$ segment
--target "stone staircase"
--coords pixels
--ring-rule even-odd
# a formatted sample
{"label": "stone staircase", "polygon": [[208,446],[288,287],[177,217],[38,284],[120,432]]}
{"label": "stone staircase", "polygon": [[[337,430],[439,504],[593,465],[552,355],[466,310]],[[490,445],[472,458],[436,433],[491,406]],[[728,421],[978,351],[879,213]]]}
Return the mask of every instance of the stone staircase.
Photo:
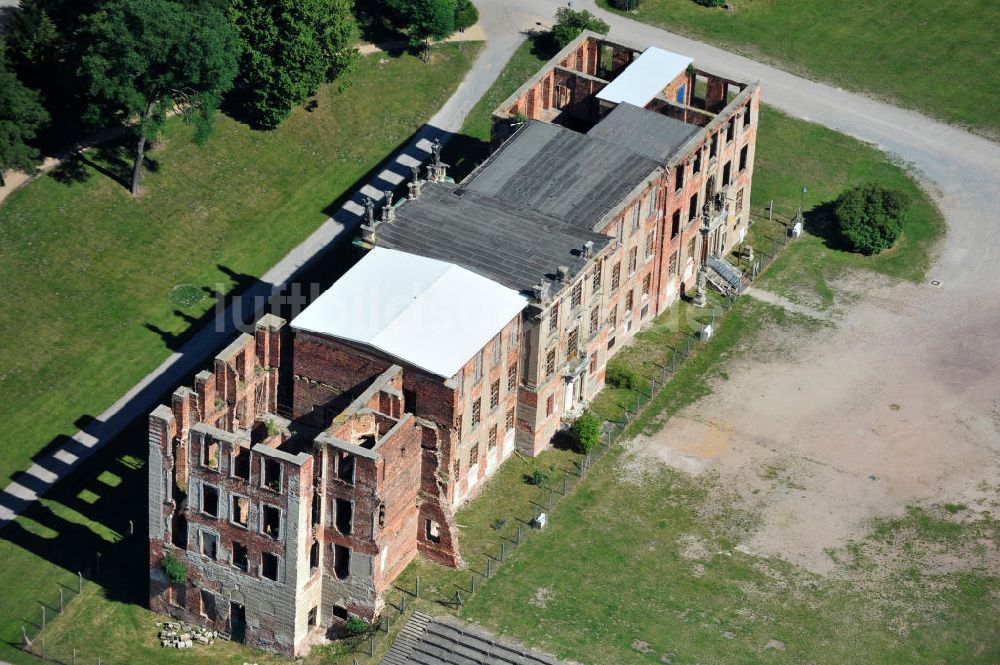
{"label": "stone staircase", "polygon": [[407,665],[412,662],[409,656],[422,640],[427,625],[433,618],[424,613],[415,611],[395,640],[390,649],[382,660],[381,665]]}
{"label": "stone staircase", "polygon": [[512,640],[497,637],[477,626],[449,618],[434,618],[416,611],[407,623],[382,661],[382,665],[563,665],[564,661],[559,661],[551,656],[527,648]]}

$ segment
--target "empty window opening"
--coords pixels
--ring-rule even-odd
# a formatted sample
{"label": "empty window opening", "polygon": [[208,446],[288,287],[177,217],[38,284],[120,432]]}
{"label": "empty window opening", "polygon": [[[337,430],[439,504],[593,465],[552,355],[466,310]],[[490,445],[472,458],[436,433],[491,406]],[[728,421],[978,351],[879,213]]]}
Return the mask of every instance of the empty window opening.
{"label": "empty window opening", "polygon": [[689,203],[688,220],[694,220],[697,216],[698,198],[697,194],[693,194],[690,198]]}
{"label": "empty window opening", "polygon": [[262,481],[264,486],[276,492],[280,492],[282,485],[282,467],[281,463],[275,460],[263,459],[263,476]]}
{"label": "empty window opening", "polygon": [[184,516],[175,514],[172,519],[171,528],[171,543],[182,550],[187,550],[188,536],[188,529],[187,522]]}
{"label": "empty window opening", "polygon": [[579,351],[578,347],[579,339],[579,333],[578,329],[574,329],[569,333],[566,348],[566,358],[567,362],[573,361],[577,356]]}
{"label": "empty window opening", "polygon": [[481,419],[481,399],[477,398],[472,405],[471,427],[474,428],[478,425]]}
{"label": "empty window opening", "polygon": [[350,617],[346,608],[340,605],[334,605],[331,611],[331,613],[333,616],[343,620],[346,620]]}
{"label": "empty window opening", "polygon": [[352,532],[353,508],[353,503],[348,500],[338,498],[335,502],[335,525],[337,530],[344,535],[350,535]]}
{"label": "empty window opening", "polygon": [[232,522],[244,527],[248,526],[249,506],[249,501],[246,497],[242,497],[234,494],[231,499],[231,518]]}
{"label": "empty window opening", "polygon": [[213,517],[218,517],[219,490],[212,486],[202,484],[202,512]]}
{"label": "empty window opening", "polygon": [[278,556],[270,553],[262,553],[262,565],[261,569],[263,577],[274,581],[278,581]]}
{"label": "empty window opening", "polygon": [[483,353],[481,350],[476,356],[474,360],[473,375],[473,382],[476,383],[481,380],[483,372]]}
{"label": "empty window opening", "polygon": [[313,607],[309,612],[307,622],[309,627],[313,627],[317,626],[318,614],[318,607]]}
{"label": "empty window opening", "polygon": [[751,108],[749,104],[744,108],[743,119],[743,127],[745,128],[750,126],[751,122]]}
{"label": "empty window opening", "polygon": [[186,604],[186,584],[183,582],[171,582],[168,587],[168,601],[170,605],[177,607],[184,607]]}
{"label": "empty window opening", "polygon": [[709,158],[710,159],[714,158],[717,154],[718,142],[718,135],[717,133],[712,136],[710,141]]}
{"label": "empty window opening", "polygon": [[249,482],[250,476],[250,451],[246,448],[238,447],[233,457],[233,475]]}
{"label": "empty window opening", "polygon": [[741,150],[739,157],[739,171],[742,171],[746,169],[748,160],[748,153],[749,145],[744,145]]}
{"label": "empty window opening", "polygon": [[321,502],[318,497],[314,497],[311,502],[311,520],[313,525],[319,525],[321,520]]}
{"label": "empty window opening", "polygon": [[311,546],[309,555],[310,571],[312,573],[319,567],[320,545],[318,541],[314,541]]}
{"label": "empty window opening", "polygon": [[412,390],[403,389],[404,403],[404,411],[411,414],[416,413],[416,392]]}
{"label": "empty window opening", "polygon": [[723,168],[722,183],[723,187],[730,185],[731,171],[731,162],[726,162]]}
{"label": "empty window opening", "polygon": [[217,559],[218,540],[218,536],[213,533],[205,531],[201,531],[201,553],[206,556],[212,559]]}
{"label": "empty window opening", "polygon": [[353,454],[343,451],[339,451],[337,477],[341,480],[350,484],[354,484],[355,478],[355,458]]}
{"label": "empty window opening", "polygon": [[345,579],[349,576],[350,570],[350,549],[345,546],[334,544],[334,573],[338,579]]}
{"label": "empty window opening", "polygon": [[441,538],[439,526],[436,522],[430,519],[425,519],[425,536],[427,541],[434,543],[440,543]]}
{"label": "empty window opening", "polygon": [[385,527],[386,512],[384,504],[379,504],[377,514],[377,526],[380,530]]}
{"label": "empty window opening", "polygon": [[249,565],[248,550],[246,546],[238,542],[234,541],[232,544],[232,562],[235,567],[245,572],[249,571]]}
{"label": "empty window opening", "polygon": [[219,456],[219,446],[218,442],[208,437],[203,440],[202,451],[202,464],[207,467],[215,469],[218,469],[219,463],[218,454]]}
{"label": "empty window opening", "polygon": [[684,164],[678,164],[676,172],[676,182],[675,189],[678,191],[682,190],[684,185],[684,174],[685,168]]}
{"label": "empty window opening", "polygon": [[701,157],[702,153],[701,148],[695,153],[693,163],[692,170],[694,174],[700,173],[701,169]]}
{"label": "empty window opening", "polygon": [[215,595],[208,590],[202,589],[201,592],[201,609],[200,613],[202,617],[206,617],[210,621],[215,621],[217,616]]}
{"label": "empty window opening", "polygon": [[680,210],[676,210],[673,214],[671,222],[671,238],[676,238],[679,234],[680,230],[681,216]]}
{"label": "empty window opening", "polygon": [[263,506],[262,515],[262,531],[267,535],[276,539],[280,537],[281,517],[280,509],[272,506]]}
{"label": "empty window opening", "polygon": [[726,136],[726,143],[730,142],[734,139],[735,133],[735,116],[729,120],[727,125]]}

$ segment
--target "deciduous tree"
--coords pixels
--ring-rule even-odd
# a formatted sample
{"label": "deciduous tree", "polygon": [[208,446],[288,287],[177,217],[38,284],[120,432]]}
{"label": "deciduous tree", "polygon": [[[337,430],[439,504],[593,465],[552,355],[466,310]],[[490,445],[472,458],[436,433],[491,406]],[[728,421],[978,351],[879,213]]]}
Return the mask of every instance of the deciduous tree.
{"label": "deciduous tree", "polygon": [[876,184],[870,183],[845,190],[836,201],[834,210],[840,233],[851,250],[868,255],[877,254],[891,247],[901,234],[903,214],[909,203],[909,198],[905,193]]}
{"label": "deciduous tree", "polygon": [[49,118],[40,102],[38,93],[24,86],[8,67],[2,43],[0,41],[0,187],[3,183],[3,171],[9,169],[32,170],[38,161],[39,153],[30,143],[36,136],[38,130]]}
{"label": "deciduous tree", "polygon": [[399,25],[410,38],[411,42],[414,46],[422,45],[426,54],[431,40],[440,40],[449,36],[455,31],[455,24],[457,0],[388,0],[388,5],[390,9],[396,16]]}
{"label": "deciduous tree", "polygon": [[605,36],[610,31],[610,25],[586,10],[577,11],[566,7],[561,7],[556,11],[555,20],[552,31],[552,36],[557,48],[561,49],[575,39],[586,29]]}
{"label": "deciduous tree", "polygon": [[239,32],[242,52],[237,83],[237,104],[251,125],[272,129],[285,119],[294,107],[316,92],[321,84],[341,76],[354,62],[357,52],[353,47],[357,31],[350,0],[235,0],[230,10],[230,18]]}
{"label": "deciduous tree", "polygon": [[81,58],[80,71],[85,81],[88,104],[87,118],[96,125],[111,122],[132,123],[136,145],[130,189],[133,195],[138,193],[146,143],[157,136],[170,112],[176,109],[195,125],[195,142],[203,141],[210,131],[212,119],[222,94],[230,88],[237,71],[238,41],[236,31],[222,11],[207,2],[182,2],[174,0],[110,0],[84,19],[82,34],[85,50]]}

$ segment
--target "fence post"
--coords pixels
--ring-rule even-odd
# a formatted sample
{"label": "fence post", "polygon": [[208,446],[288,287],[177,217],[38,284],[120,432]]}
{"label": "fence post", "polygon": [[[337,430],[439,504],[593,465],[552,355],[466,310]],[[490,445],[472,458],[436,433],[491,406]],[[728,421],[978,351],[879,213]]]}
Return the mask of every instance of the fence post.
{"label": "fence post", "polygon": [[487,579],[491,578],[492,572],[492,558],[488,556],[487,555],[487,560],[486,575]]}
{"label": "fence post", "polygon": [[772,220],[773,206],[773,199],[769,201],[768,210],[768,220],[770,221]]}
{"label": "fence post", "polygon": [[516,545],[520,546],[521,538],[521,526],[517,524],[516,530],[515,541]]}
{"label": "fence post", "polygon": [[372,656],[374,655],[374,635],[370,635],[369,640],[369,655]]}
{"label": "fence post", "polygon": [[475,596],[476,588],[476,579],[475,574],[472,574],[471,579],[471,594]]}
{"label": "fence post", "polygon": [[76,651],[75,647],[72,651],[72,664],[70,665],[76,665]]}
{"label": "fence post", "polygon": [[82,593],[83,582],[83,578],[82,574],[83,573],[78,571],[78,593]]}
{"label": "fence post", "polygon": [[419,598],[420,590],[420,577],[416,575],[415,584],[415,597]]}
{"label": "fence post", "polygon": [[562,480],[562,495],[565,496],[567,492],[567,479],[565,475],[563,475]]}
{"label": "fence post", "polygon": [[500,546],[500,561],[502,564],[505,560],[505,541],[501,541]]}
{"label": "fence post", "polygon": [[42,630],[46,629],[46,608],[44,604],[40,601],[38,601],[41,607],[42,625]]}

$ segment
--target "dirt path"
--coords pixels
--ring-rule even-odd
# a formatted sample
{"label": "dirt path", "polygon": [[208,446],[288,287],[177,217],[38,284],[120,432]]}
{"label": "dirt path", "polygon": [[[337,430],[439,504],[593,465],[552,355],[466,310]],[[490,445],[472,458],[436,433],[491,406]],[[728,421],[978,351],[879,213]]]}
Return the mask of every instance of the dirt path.
{"label": "dirt path", "polygon": [[945,323],[948,294],[934,288],[907,284],[869,292],[831,328],[809,332],[796,328],[768,330],[728,370],[729,380],[718,380],[714,392],[674,417],[658,434],[635,441],[632,448],[643,458],[664,462],[691,473],[718,472],[721,486],[733,489],[761,521],[742,545],[751,552],[778,556],[817,572],[830,572],[835,564],[827,552],[865,534],[872,517],[900,515],[913,503],[964,503],[975,509],[989,509],[1000,479],[1000,351],[983,356],[971,351],[980,341],[996,339],[997,309],[986,306]]}

